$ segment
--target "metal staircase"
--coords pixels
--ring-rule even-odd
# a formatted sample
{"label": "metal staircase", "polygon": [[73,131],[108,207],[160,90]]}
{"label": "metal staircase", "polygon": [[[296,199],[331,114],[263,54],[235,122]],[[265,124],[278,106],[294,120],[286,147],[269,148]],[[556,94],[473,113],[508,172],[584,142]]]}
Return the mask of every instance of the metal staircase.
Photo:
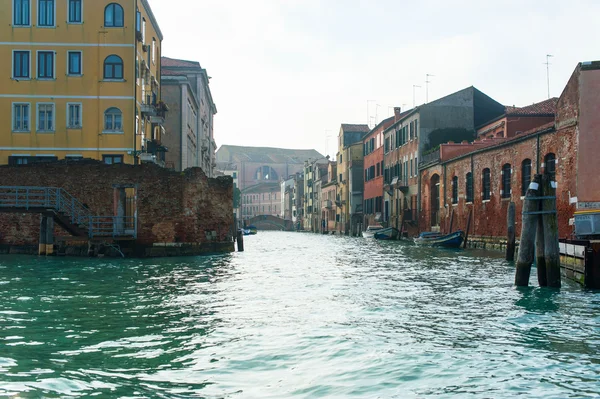
{"label": "metal staircase", "polygon": [[89,208],[63,189],[54,187],[0,186],[0,212],[27,213],[37,213],[53,216],[54,221],[71,234],[78,237],[101,238],[137,238],[137,218],[121,216],[94,216]]}

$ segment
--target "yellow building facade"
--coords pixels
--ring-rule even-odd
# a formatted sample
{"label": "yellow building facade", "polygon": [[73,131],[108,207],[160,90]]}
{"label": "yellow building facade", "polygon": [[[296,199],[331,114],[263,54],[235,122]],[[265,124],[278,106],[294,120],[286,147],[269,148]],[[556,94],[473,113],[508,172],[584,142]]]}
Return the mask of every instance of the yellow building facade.
{"label": "yellow building facade", "polygon": [[151,159],[157,151],[162,151],[160,145],[166,108],[160,98],[160,62],[162,35],[147,0],[0,0],[0,57],[6,61],[0,64],[0,164],[22,164],[51,159],[78,158],[90,158],[112,163],[135,163],[140,160]]}

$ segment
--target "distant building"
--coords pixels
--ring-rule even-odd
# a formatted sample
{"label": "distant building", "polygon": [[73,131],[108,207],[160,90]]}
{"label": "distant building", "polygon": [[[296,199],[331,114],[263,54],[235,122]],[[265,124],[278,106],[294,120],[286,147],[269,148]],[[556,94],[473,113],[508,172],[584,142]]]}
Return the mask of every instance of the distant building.
{"label": "distant building", "polygon": [[316,231],[320,225],[320,201],[319,203],[320,186],[319,182],[323,175],[326,175],[327,165],[329,161],[329,157],[323,157],[318,159],[305,161],[304,166],[304,230]]}
{"label": "distant building", "polygon": [[241,217],[244,222],[257,216],[267,215],[279,217],[281,205],[280,186],[278,182],[267,182],[248,187],[241,191],[242,202],[241,209]]}
{"label": "distant building", "polygon": [[337,194],[337,162],[330,162],[328,166],[327,177],[326,181],[323,182],[321,186],[321,210],[322,214],[321,217],[326,223],[326,231],[331,232],[335,232],[337,229],[337,223],[339,220],[339,215],[337,215],[337,208],[336,204]]}
{"label": "distant building", "polygon": [[271,182],[279,183],[283,179],[295,174],[299,172],[303,172],[304,161],[308,159],[316,159],[324,157],[315,150],[302,150],[262,147],[251,147],[227,145],[222,145],[218,150],[216,156],[219,170],[227,165],[234,164],[239,172],[239,179],[240,189],[244,190],[246,188],[260,183]]}
{"label": "distant building", "polygon": [[168,134],[163,140],[163,144],[169,149],[165,159],[169,166],[179,171],[191,167],[200,167],[208,177],[212,177],[216,166],[216,143],[214,137],[214,115],[218,112],[213,100],[209,84],[209,77],[206,70],[201,67],[199,62],[161,57],[162,71],[161,75],[164,83],[163,95],[167,97],[169,106],[174,111],[169,113],[166,121]]}
{"label": "distant building", "polygon": [[299,230],[303,229],[304,209],[304,177],[303,173],[297,173],[294,180],[294,184],[292,200],[292,220],[294,224],[294,228]]}

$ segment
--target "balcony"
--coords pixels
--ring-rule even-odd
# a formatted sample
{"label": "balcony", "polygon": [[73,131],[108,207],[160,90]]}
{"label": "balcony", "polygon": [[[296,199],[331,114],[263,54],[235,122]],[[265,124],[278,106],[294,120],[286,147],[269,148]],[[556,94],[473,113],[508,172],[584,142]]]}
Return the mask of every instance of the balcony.
{"label": "balcony", "polygon": [[323,208],[326,209],[332,209],[333,205],[332,201],[330,200],[324,200],[323,203]]}
{"label": "balcony", "polygon": [[398,189],[402,191],[403,192],[407,192],[409,188],[409,183],[405,180],[401,180],[397,177],[394,177],[390,183],[386,183],[385,186],[386,191],[389,191],[394,189]]}
{"label": "balcony", "polygon": [[419,166],[420,168],[423,164],[424,165],[432,163],[436,163],[440,161],[440,150],[438,147],[438,149],[429,153],[422,155],[420,160],[419,161]]}

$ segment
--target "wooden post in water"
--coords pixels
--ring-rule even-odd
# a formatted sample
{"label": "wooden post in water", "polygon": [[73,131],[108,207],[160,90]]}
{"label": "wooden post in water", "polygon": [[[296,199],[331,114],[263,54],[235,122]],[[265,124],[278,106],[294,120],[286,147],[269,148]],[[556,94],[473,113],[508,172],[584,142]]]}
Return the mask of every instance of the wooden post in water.
{"label": "wooden post in water", "polygon": [[47,256],[50,255],[54,255],[54,220],[52,216],[45,216],[46,220],[46,244],[45,253]]}
{"label": "wooden post in water", "polygon": [[41,213],[40,218],[40,227],[39,238],[38,255],[44,255],[46,254],[46,250],[47,228],[47,219],[45,215]]}
{"label": "wooden post in water", "polygon": [[454,209],[452,209],[450,218],[449,231],[447,232],[448,234],[452,233],[454,218]]}
{"label": "wooden post in water", "polygon": [[506,258],[507,261],[514,261],[515,251],[515,207],[515,203],[511,201],[509,204],[507,214],[507,235]]}
{"label": "wooden post in water", "polygon": [[469,210],[469,211],[466,228],[464,241],[463,245],[463,249],[467,247],[467,244],[469,233],[471,223],[471,219],[473,211],[471,207]]}
{"label": "wooden post in water", "polygon": [[522,229],[520,237],[520,242],[517,261],[515,279],[515,285],[520,286],[528,286],[529,279],[531,270],[531,266],[534,260],[534,250],[535,238],[537,227],[537,221],[539,205],[539,200],[531,197],[538,197],[538,192],[541,181],[541,175],[536,174],[528,189],[524,200],[522,214]]}
{"label": "wooden post in water", "polygon": [[[537,230],[535,248],[536,246],[536,265],[538,278],[538,282],[539,286],[543,287],[547,286],[547,277],[545,255],[545,244],[543,220],[542,214],[540,214],[537,221]],[[540,188],[539,193],[540,196],[544,196],[544,189],[543,184]],[[540,212],[542,209],[542,204],[540,200],[539,208]]]}
{"label": "wooden post in water", "polygon": [[243,234],[243,230],[242,229],[238,229],[237,234],[237,248],[238,252],[243,252],[244,250]]}
{"label": "wooden post in water", "polygon": [[547,281],[548,287],[561,288],[560,259],[560,255],[558,231],[558,227],[556,201],[556,184],[548,174],[543,175],[543,192],[545,197],[542,201],[542,210],[544,237],[544,252]]}

